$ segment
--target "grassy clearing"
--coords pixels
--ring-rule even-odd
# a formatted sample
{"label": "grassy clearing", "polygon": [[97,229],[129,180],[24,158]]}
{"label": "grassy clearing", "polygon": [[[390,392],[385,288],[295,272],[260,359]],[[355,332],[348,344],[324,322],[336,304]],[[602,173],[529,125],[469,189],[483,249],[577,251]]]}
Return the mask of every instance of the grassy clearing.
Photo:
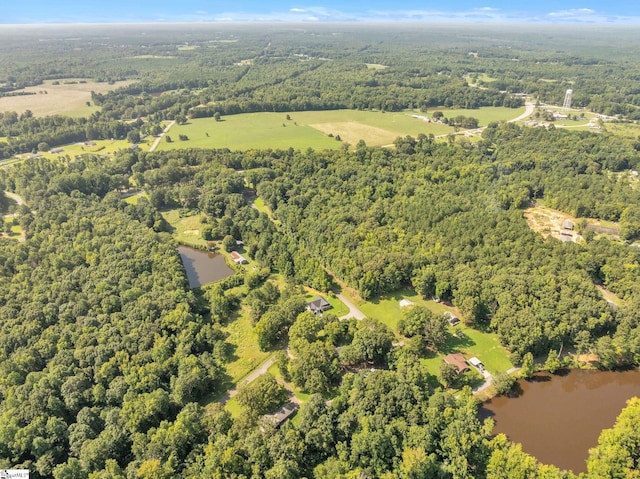
{"label": "grassy clearing", "polygon": [[[0,97],[0,111],[15,111],[19,113],[29,110],[36,116],[43,116],[59,114],[71,115],[77,117],[88,116],[99,108],[95,106],[91,100],[91,91],[98,93],[105,93],[131,83],[127,81],[117,82],[113,84],[102,82],[87,81],[79,79],[58,80],[60,85],[54,85],[52,80],[47,80],[41,85],[26,88],[20,91],[33,94],[11,97]],[[86,102],[91,102],[91,106],[87,106]]]}
{"label": "grassy clearing", "polygon": [[[431,374],[437,375],[443,358],[448,354],[455,352],[460,352],[468,358],[475,356],[479,358],[490,372],[495,373],[503,372],[513,367],[508,352],[501,346],[496,334],[479,330],[466,326],[462,322],[454,327],[450,327],[446,342],[439,354],[433,354],[424,360]],[[447,310],[460,317],[458,309],[444,304],[424,299],[413,290],[405,288],[370,301],[354,301],[362,312],[371,318],[379,320],[391,328],[397,335],[397,325],[399,320],[403,318],[404,313],[398,302],[403,299],[408,299],[416,305],[421,305],[426,307],[436,314],[442,314]],[[464,334],[461,338],[454,336],[454,331],[460,331]]]}
{"label": "grassy clearing", "polygon": [[257,197],[253,202],[254,207],[259,211],[265,213],[269,218],[272,222],[278,226],[280,225],[280,221],[278,220],[274,217],[272,212],[266,204],[265,204],[263,199],[259,197]]}
{"label": "grassy clearing", "polygon": [[456,308],[449,307],[441,303],[437,303],[431,300],[425,300],[418,294],[414,291],[408,288],[404,288],[397,291],[369,301],[363,301],[359,302],[352,300],[365,315],[370,318],[379,320],[396,332],[398,321],[403,318],[404,313],[399,304],[399,300],[407,299],[417,305],[425,306],[433,312],[437,314],[442,314],[446,311],[450,311],[459,316],[459,313]]}
{"label": "grassy clearing", "polygon": [[144,197],[148,199],[148,196],[146,192],[140,192],[138,193],[127,197],[122,200],[129,204],[136,205],[139,201],[141,197]]}
{"label": "grassy clearing", "polygon": [[179,243],[206,246],[207,242],[200,236],[202,225],[199,214],[194,214],[190,216],[181,217],[179,208],[163,210],[162,214],[164,218],[171,226],[173,230],[172,232],[174,237]]}
{"label": "grassy clearing", "polygon": [[381,64],[377,63],[365,63],[367,69],[374,70],[383,70],[387,68],[389,67],[386,65]]}
{"label": "grassy clearing", "polygon": [[[605,125],[606,130],[616,135],[624,137],[632,140],[636,140],[640,135],[640,124],[634,123],[624,123],[606,122]],[[2,141],[1,137],[0,141]]]}
{"label": "grassy clearing", "polygon": [[240,381],[252,371],[263,363],[270,357],[272,353],[259,351],[257,339],[250,320],[248,308],[244,307],[241,311],[239,316],[234,320],[223,326],[222,329],[228,336],[225,341],[230,344],[233,350],[232,355],[233,360],[226,365],[226,372],[229,376],[232,383],[236,384]]}
{"label": "grassy clearing", "polygon": [[[223,121],[217,122],[212,118],[194,119],[184,125],[175,125],[169,135],[173,140],[170,144],[164,140],[158,145],[160,150],[176,149],[192,147],[203,148],[228,148],[238,150],[258,148],[290,148],[305,149],[309,147],[316,149],[337,149],[343,147],[345,142],[355,145],[362,138],[369,146],[382,146],[391,144],[397,137],[416,136],[423,134],[445,135],[454,132],[454,128],[437,123],[428,123],[416,117],[428,116],[418,111],[390,112],[347,110],[329,110],[285,113],[256,113],[232,115],[223,117]],[[486,125],[490,122],[508,120],[516,117],[524,112],[524,108],[513,109],[498,107],[488,107],[474,110],[442,110],[448,118],[460,115],[477,117],[481,125]],[[186,135],[190,140],[180,142],[179,135]],[[342,142],[335,139],[338,134],[342,138]],[[286,119],[289,114],[290,120]]]}

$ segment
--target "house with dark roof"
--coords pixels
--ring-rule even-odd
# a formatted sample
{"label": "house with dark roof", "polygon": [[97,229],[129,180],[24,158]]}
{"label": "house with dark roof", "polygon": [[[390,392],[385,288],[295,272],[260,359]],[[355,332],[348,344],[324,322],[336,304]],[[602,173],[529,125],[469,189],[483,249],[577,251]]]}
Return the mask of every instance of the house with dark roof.
{"label": "house with dark roof", "polygon": [[306,308],[315,314],[321,314],[326,311],[332,308],[332,306],[324,297],[318,296],[311,302],[307,303]]}
{"label": "house with dark roof", "polygon": [[272,424],[277,428],[286,422],[291,416],[295,414],[299,407],[297,403],[293,402],[289,402],[285,404],[273,414],[263,416],[264,420]]}
{"label": "house with dark roof", "polygon": [[458,371],[458,375],[470,369],[464,357],[461,353],[453,353],[455,354],[450,354],[445,357],[444,360],[447,364],[455,365]]}

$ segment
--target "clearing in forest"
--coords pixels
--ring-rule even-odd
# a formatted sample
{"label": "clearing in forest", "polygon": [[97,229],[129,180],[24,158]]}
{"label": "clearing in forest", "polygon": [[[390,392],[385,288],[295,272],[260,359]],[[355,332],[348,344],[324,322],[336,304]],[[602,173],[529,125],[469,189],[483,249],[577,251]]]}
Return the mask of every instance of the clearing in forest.
{"label": "clearing in forest", "polygon": [[[105,82],[98,82],[79,79],[62,79],[58,80],[47,80],[41,85],[25,88],[16,92],[28,93],[24,95],[0,97],[0,111],[14,111],[20,114],[29,109],[36,116],[43,116],[59,114],[75,117],[85,117],[100,109],[91,100],[91,92],[104,93],[128,85],[131,81],[123,81],[112,84]],[[87,102],[92,103],[87,107]]]}
{"label": "clearing in forest", "polygon": [[[546,238],[549,236],[562,241],[572,241],[577,242],[583,240],[582,236],[575,231],[578,222],[583,220],[586,221],[586,228],[593,231],[598,235],[605,235],[614,239],[619,239],[618,223],[606,222],[591,218],[576,218],[560,211],[538,204],[525,210],[524,213],[527,223],[531,229]],[[563,227],[564,222],[570,222],[573,226],[573,230]]]}

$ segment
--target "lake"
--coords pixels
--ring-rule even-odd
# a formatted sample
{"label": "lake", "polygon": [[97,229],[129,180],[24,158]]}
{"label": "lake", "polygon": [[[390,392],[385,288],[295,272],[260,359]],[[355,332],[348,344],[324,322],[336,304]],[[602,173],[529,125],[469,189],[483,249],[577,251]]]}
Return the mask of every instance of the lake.
{"label": "lake", "polygon": [[182,245],[177,248],[183,263],[189,282],[190,288],[200,287],[209,283],[221,280],[233,275],[234,271],[227,265],[223,256]]}
{"label": "lake", "polygon": [[519,380],[514,388],[517,397],[497,397],[482,404],[479,412],[480,418],[492,417],[496,423],[493,434],[504,433],[514,442],[521,443],[524,451],[534,456],[543,463],[556,465],[562,469],[569,469],[576,473],[585,472],[588,450],[597,445],[597,440],[602,430],[613,426],[617,417],[625,406],[628,399],[640,395],[640,370],[609,372],[577,369],[566,371],[561,375],[540,374],[530,381]]}

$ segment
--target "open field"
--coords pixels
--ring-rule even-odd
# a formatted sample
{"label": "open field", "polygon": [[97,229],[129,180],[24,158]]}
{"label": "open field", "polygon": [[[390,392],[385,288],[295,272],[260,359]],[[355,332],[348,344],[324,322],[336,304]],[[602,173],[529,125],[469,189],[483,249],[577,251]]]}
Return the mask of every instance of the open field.
{"label": "open field", "polygon": [[525,106],[517,108],[493,107],[484,107],[476,109],[451,109],[431,108],[428,113],[432,113],[435,111],[442,111],[445,117],[449,118],[453,118],[457,116],[473,117],[479,119],[479,127],[486,126],[492,122],[508,121],[517,117],[524,113],[526,108]]}
{"label": "open field", "polygon": [[190,245],[197,245],[206,246],[207,242],[202,238],[201,233],[202,224],[200,220],[200,214],[195,214],[190,216],[180,217],[180,208],[175,208],[162,211],[162,214],[165,220],[170,224],[173,229],[173,237],[180,243],[184,243]]}
{"label": "open field", "polygon": [[[111,84],[104,82],[85,81],[87,83],[78,83],[86,80],[72,79],[65,80],[56,80],[61,84],[53,86],[54,80],[47,80],[41,85],[26,88],[20,91],[36,94],[7,97],[0,97],[0,111],[14,111],[18,113],[22,113],[27,110],[32,111],[35,116],[43,116],[61,114],[77,117],[88,116],[99,109],[92,102],[90,107],[85,103],[91,101],[91,92],[104,93],[131,83],[124,81]],[[77,82],[67,84],[64,82]]]}
{"label": "open field", "polygon": [[[428,123],[411,115],[428,116],[416,111],[390,112],[347,110],[292,112],[288,114],[291,119],[287,120],[287,113],[254,113],[223,116],[223,121],[217,122],[212,118],[194,119],[184,125],[174,125],[168,135],[174,140],[170,143],[162,140],[158,148],[162,150],[185,148],[226,148],[242,150],[256,148],[292,148],[303,149],[310,147],[316,149],[337,149],[342,147],[344,141],[354,145],[362,138],[369,146],[381,146],[391,144],[397,137],[414,136],[421,134],[445,135],[454,132],[454,128],[438,123]],[[493,121],[505,121],[516,117],[524,112],[524,108],[513,109],[498,107],[489,107],[473,110],[442,110],[447,117],[462,115],[478,118],[480,125],[484,126]],[[183,141],[178,140],[180,134],[188,136],[189,140]],[[342,142],[335,139],[338,134],[342,138]]]}
{"label": "open field", "polygon": [[[52,153],[49,151],[39,152],[40,156],[50,159],[55,159],[61,156],[68,156],[73,158],[77,155],[91,153],[99,155],[112,156],[118,151],[130,148],[132,145],[126,140],[94,140],[95,145],[88,145],[84,143],[74,143],[54,148],[53,150],[62,149],[62,152]],[[150,142],[154,138],[146,138],[147,142],[139,144],[138,148],[143,151],[148,151],[150,146]],[[27,153],[19,156],[24,159],[29,156]]]}
{"label": "open field", "polygon": [[640,124],[636,123],[626,123],[606,122],[605,127],[606,130],[616,135],[635,140],[640,136]]}
{"label": "open field", "polygon": [[230,344],[232,348],[232,354],[233,360],[226,364],[225,368],[230,380],[233,384],[237,384],[252,371],[267,360],[272,353],[270,352],[263,352],[259,350],[256,336],[253,329],[249,315],[249,311],[247,307],[243,307],[236,319],[232,320],[222,327],[223,332],[227,334],[226,342]]}
{"label": "open field", "polygon": [[365,63],[365,64],[367,67],[367,69],[376,70],[383,70],[389,67],[386,65],[375,63]]}

